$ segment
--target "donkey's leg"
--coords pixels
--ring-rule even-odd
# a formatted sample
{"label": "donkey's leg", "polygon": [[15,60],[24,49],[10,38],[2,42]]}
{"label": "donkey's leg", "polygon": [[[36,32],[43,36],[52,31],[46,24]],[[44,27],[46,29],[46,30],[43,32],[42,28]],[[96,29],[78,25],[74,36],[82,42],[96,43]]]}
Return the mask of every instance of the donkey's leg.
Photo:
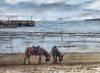
{"label": "donkey's leg", "polygon": [[38,64],[40,64],[40,55],[38,59]]}
{"label": "donkey's leg", "polygon": [[43,53],[41,49],[41,52],[39,56],[38,63],[39,64],[41,64],[41,60]]}
{"label": "donkey's leg", "polygon": [[53,57],[54,65],[56,63],[55,59],[55,55],[53,55]]}
{"label": "donkey's leg", "polygon": [[41,63],[42,54],[40,57],[40,65]]}
{"label": "donkey's leg", "polygon": [[41,64],[41,61],[42,55],[39,55],[38,64]]}
{"label": "donkey's leg", "polygon": [[25,65],[26,61],[27,56],[25,56],[24,59],[24,63]]}
{"label": "donkey's leg", "polygon": [[30,61],[30,55],[28,55],[28,63],[31,64]]}
{"label": "donkey's leg", "polygon": [[55,59],[56,63],[57,65],[57,55]]}
{"label": "donkey's leg", "polygon": [[55,56],[55,64],[57,64],[57,56]]}
{"label": "donkey's leg", "polygon": [[54,63],[55,65],[55,56],[53,56]]}

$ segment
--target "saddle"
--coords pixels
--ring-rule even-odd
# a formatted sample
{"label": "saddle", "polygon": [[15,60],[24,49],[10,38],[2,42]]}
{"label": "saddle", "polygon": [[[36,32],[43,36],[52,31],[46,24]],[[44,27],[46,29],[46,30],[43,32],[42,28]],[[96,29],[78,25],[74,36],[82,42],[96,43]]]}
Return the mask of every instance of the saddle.
{"label": "saddle", "polygon": [[33,46],[30,51],[30,55],[31,54],[35,55],[33,54],[38,55],[40,54],[40,49],[41,51],[40,46],[35,47]]}

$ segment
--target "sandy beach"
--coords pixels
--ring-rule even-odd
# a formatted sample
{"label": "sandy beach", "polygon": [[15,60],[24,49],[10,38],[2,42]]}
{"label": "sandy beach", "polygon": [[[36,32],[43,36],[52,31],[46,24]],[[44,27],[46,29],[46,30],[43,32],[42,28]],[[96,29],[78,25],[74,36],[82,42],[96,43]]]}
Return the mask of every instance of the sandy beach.
{"label": "sandy beach", "polygon": [[23,62],[24,54],[0,54],[0,59],[1,57],[0,64],[0,73],[100,73],[100,58],[97,56],[100,56],[100,53],[66,53],[64,57],[63,64],[53,64],[53,59],[51,56],[50,63],[48,64],[45,63],[45,57],[42,57],[42,64],[39,65],[38,62],[38,56],[33,56],[30,58],[31,64],[30,66],[27,62],[24,66]]}

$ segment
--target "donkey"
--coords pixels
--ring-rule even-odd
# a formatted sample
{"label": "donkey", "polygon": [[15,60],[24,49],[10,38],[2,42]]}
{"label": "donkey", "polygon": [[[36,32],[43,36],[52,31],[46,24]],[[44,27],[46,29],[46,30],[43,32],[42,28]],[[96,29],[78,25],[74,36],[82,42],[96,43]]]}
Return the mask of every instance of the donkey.
{"label": "donkey", "polygon": [[43,55],[46,57],[46,62],[48,65],[50,58],[50,54],[44,49],[40,47],[39,50],[41,50],[36,53],[34,52],[34,48],[30,47],[26,48],[25,52],[24,65],[26,61],[26,59],[28,59],[28,63],[31,64],[30,61],[30,56],[33,55],[38,55],[39,56],[38,63],[39,64],[41,64],[41,59]]}
{"label": "donkey", "polygon": [[61,64],[63,60],[63,56],[66,54],[61,54],[61,53],[56,46],[53,46],[53,47],[51,52],[54,60],[54,64],[57,64],[57,57],[59,57],[59,60],[60,64]]}

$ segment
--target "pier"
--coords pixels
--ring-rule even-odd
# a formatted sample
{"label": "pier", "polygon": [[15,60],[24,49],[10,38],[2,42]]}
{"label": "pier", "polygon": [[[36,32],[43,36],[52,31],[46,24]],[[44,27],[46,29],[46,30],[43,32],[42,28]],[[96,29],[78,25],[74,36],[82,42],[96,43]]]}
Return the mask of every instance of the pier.
{"label": "pier", "polygon": [[0,28],[13,28],[22,27],[26,27],[35,26],[35,21],[31,20],[0,20]]}

